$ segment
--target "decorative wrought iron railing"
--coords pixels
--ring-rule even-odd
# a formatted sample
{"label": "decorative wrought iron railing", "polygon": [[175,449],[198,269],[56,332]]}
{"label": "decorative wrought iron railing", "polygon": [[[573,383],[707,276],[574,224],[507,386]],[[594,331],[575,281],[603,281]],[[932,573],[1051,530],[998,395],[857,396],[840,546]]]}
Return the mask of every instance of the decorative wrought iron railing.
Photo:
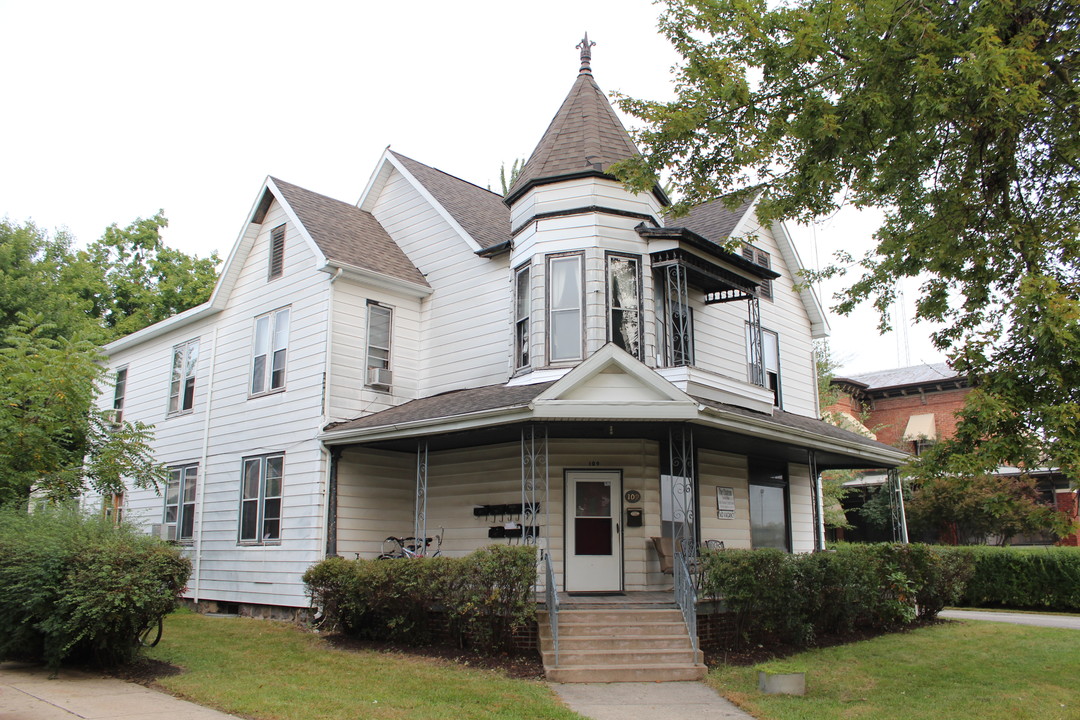
{"label": "decorative wrought iron railing", "polygon": [[682,552],[675,552],[673,567],[675,599],[683,615],[693,649],[698,651],[698,644],[696,600],[696,590],[690,571],[686,555]]}
{"label": "decorative wrought iron railing", "polygon": [[545,564],[545,598],[551,634],[554,660],[554,666],[558,668],[559,660],[559,641],[558,624],[559,602],[554,568],[550,553],[544,550]]}

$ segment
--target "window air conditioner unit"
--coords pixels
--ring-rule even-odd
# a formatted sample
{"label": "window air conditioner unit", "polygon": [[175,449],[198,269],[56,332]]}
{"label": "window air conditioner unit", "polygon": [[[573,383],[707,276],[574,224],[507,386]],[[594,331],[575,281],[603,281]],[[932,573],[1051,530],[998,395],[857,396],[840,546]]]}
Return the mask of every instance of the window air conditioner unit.
{"label": "window air conditioner unit", "polygon": [[374,386],[384,386],[389,387],[392,383],[392,371],[386,368],[368,368],[368,384]]}
{"label": "window air conditioner unit", "polygon": [[156,523],[150,525],[150,535],[166,541],[176,541],[176,525],[170,524]]}

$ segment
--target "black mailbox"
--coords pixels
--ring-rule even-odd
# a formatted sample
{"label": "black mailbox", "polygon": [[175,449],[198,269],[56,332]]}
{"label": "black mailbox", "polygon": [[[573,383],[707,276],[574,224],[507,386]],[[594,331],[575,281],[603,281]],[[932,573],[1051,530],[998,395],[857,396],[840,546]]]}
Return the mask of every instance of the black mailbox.
{"label": "black mailbox", "polygon": [[643,526],[643,508],[627,508],[625,525],[629,528],[638,528]]}

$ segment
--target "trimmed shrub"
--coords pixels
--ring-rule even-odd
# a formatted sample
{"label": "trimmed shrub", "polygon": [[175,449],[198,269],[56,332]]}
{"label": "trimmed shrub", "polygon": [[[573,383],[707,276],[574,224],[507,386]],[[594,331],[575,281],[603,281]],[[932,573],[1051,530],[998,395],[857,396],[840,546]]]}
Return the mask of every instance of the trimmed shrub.
{"label": "trimmed shrub", "polygon": [[428,644],[435,641],[433,615],[445,620],[451,636],[462,646],[468,641],[479,650],[491,652],[505,647],[514,631],[535,618],[535,609],[532,594],[536,579],[536,553],[533,547],[492,545],[462,558],[429,558],[378,560],[329,558],[310,567],[302,576],[313,602],[322,612],[324,627],[368,639],[389,640],[416,645]]}
{"label": "trimmed shrub", "polygon": [[190,574],[191,564],[178,550],[125,524],[117,526],[100,518],[83,515],[71,508],[43,508],[30,514],[13,508],[0,511],[0,659],[43,660],[54,670],[66,659],[113,665],[130,661],[139,650],[138,633],[173,610]]}
{"label": "trimmed shrub", "polygon": [[991,547],[982,546],[969,549],[974,558],[974,574],[959,603],[974,607],[999,607],[1080,612],[1080,548],[1067,547],[1031,548]]}
{"label": "trimmed shrub", "polygon": [[834,552],[794,555],[775,550],[730,550],[706,553],[703,557],[702,594],[721,600],[734,620],[737,637],[741,642],[779,642],[808,646],[821,637],[859,630],[883,631],[911,624],[917,619],[933,619],[944,606],[956,601],[972,571],[971,553],[916,544],[877,544],[873,545],[842,545]]}

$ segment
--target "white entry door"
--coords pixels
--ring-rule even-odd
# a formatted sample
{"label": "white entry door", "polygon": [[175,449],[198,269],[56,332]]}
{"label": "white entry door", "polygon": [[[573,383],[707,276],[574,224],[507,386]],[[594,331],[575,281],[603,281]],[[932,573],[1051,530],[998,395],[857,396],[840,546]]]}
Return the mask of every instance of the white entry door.
{"label": "white entry door", "polygon": [[567,471],[565,489],[566,547],[564,569],[564,584],[566,592],[617,592],[622,590],[621,493],[621,473],[614,471]]}

